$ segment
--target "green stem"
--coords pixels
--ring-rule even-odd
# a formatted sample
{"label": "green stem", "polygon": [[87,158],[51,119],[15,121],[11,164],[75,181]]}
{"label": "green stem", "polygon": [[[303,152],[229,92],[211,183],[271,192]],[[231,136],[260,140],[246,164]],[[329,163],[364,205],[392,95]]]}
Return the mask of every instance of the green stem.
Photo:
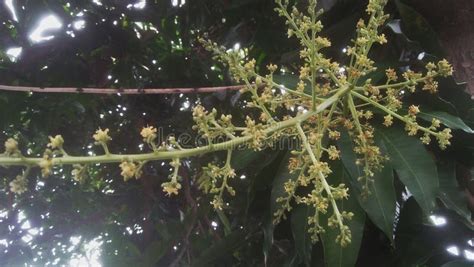
{"label": "green stem", "polygon": [[226,166],[230,167],[231,165],[230,166],[232,155],[232,149],[229,149],[227,152]]}
{"label": "green stem", "polygon": [[230,133],[227,129],[224,128],[214,120],[212,120],[211,123],[218,129],[222,131],[225,135],[231,139],[234,139],[235,137],[234,135]]}
{"label": "green stem", "polygon": [[103,142],[100,142],[101,145],[104,151],[106,156],[112,155],[111,154],[109,151],[107,144]]}
{"label": "green stem", "polygon": [[[52,161],[53,165],[89,164],[102,163],[117,163],[126,160],[137,162],[147,160],[152,161],[191,157],[207,153],[235,148],[252,140],[253,136],[241,136],[234,139],[215,144],[190,149],[159,151],[141,154],[114,154],[94,156],[69,156],[53,158]],[[310,111],[290,119],[283,121],[274,123],[263,131],[267,136],[271,134],[293,126],[298,123],[304,121],[313,116],[325,110],[350,90],[346,87],[343,87],[333,95],[318,105],[315,111]],[[0,166],[32,166],[37,165],[44,158],[40,157],[12,157],[0,156]]]}
{"label": "green stem", "polygon": [[[356,97],[366,102],[371,104],[375,107],[380,109],[386,113],[391,115],[406,123],[411,123],[408,119],[389,109],[375,101],[356,92],[352,91],[351,90],[351,94]],[[419,129],[434,136],[435,136],[439,135],[437,133],[426,128],[421,126],[418,126]]]}
{"label": "green stem", "polygon": [[[422,78],[416,79],[412,81],[407,81],[396,83],[374,86],[374,88],[379,89],[383,89],[404,87],[412,84],[416,84],[421,82],[427,79],[429,77],[424,77]],[[359,88],[358,86],[357,88]],[[363,88],[362,86],[361,88]]]}
{"label": "green stem", "polygon": [[[359,132],[360,138],[361,143],[365,150],[368,147],[366,137],[363,130],[359,120],[357,111],[353,100],[352,95],[348,95],[348,102],[349,108],[353,118],[356,125],[357,131]],[[364,153],[364,166],[365,174],[368,175],[370,168],[367,153]],[[368,188],[368,179],[364,179],[365,181],[365,187]]]}

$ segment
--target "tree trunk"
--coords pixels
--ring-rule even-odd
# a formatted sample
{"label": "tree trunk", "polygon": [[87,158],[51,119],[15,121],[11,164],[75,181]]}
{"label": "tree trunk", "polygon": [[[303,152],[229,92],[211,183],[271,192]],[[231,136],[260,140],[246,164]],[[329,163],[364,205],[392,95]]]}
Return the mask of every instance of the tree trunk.
{"label": "tree trunk", "polygon": [[453,65],[455,69],[455,77],[458,82],[466,82],[468,91],[473,95],[474,93],[474,0],[411,0],[413,1],[406,1],[428,20],[438,34],[441,43],[447,54],[448,59]]}

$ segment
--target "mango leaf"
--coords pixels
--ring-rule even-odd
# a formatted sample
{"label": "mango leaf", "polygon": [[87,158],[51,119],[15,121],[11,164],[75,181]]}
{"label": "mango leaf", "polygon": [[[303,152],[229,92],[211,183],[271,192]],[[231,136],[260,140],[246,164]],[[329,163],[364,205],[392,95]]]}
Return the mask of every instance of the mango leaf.
{"label": "mango leaf", "polygon": [[452,129],[457,129],[462,130],[468,133],[474,133],[474,130],[464,123],[460,118],[445,112],[434,111],[432,112],[421,112],[417,115],[421,118],[427,121],[431,122],[433,118],[440,120],[443,124]]}
{"label": "mango leaf", "polygon": [[199,258],[194,262],[193,266],[219,266],[219,264],[215,262],[228,257],[232,257],[233,252],[238,248],[246,243],[253,231],[247,227],[243,229],[235,231],[231,233],[205,250],[203,252]]}
{"label": "mango leaf", "polygon": [[231,160],[231,165],[235,170],[239,170],[244,168],[250,164],[250,163],[263,159],[265,155],[265,151],[255,151],[248,149],[244,150],[238,150],[234,151]]}
{"label": "mango leaf", "polygon": [[419,266],[427,261],[433,253],[433,244],[429,243],[423,243],[427,241],[423,239],[426,235],[423,229],[423,212],[414,197],[410,197],[406,202],[402,203],[397,225],[396,227],[395,242],[395,258],[398,263],[393,266]]}
{"label": "mango leaf", "polygon": [[439,41],[436,33],[432,28],[425,18],[414,9],[408,5],[403,3],[399,0],[396,0],[395,3],[401,17],[403,26],[402,30],[408,37],[413,39],[420,43],[422,47],[426,48],[428,53],[433,54],[440,56],[444,54]]}
{"label": "mango leaf", "polygon": [[424,212],[428,213],[434,208],[435,198],[438,193],[439,185],[437,169],[433,159],[419,139],[407,135],[405,131],[399,127],[394,127],[387,128],[378,128],[376,134],[384,143],[391,163],[396,171],[400,179],[408,189],[422,208]]}
{"label": "mango leaf", "polygon": [[[322,242],[324,249],[324,257],[326,266],[331,267],[336,266],[340,267],[349,266],[355,266],[357,259],[362,239],[365,221],[365,214],[363,210],[359,205],[354,195],[354,192],[350,192],[349,198],[338,202],[338,206],[340,210],[349,211],[355,214],[352,219],[346,222],[352,233],[351,243],[344,247],[335,242],[337,235],[339,235],[339,230],[327,227],[325,233],[321,235]],[[333,173],[327,178],[334,184],[338,184],[343,183],[347,184],[350,182],[350,178],[343,165],[339,163],[332,167]],[[326,225],[327,219],[331,212],[327,214],[322,214],[320,215],[323,225]]]}
{"label": "mango leaf", "polygon": [[270,210],[272,215],[281,208],[281,204],[277,202],[277,198],[283,197],[287,195],[284,188],[285,183],[290,180],[297,180],[298,172],[289,173],[288,168],[288,163],[291,155],[288,152],[282,161],[272,185]]}
{"label": "mango leaf", "polygon": [[455,161],[451,161],[442,164],[438,164],[439,181],[440,183],[439,197],[446,207],[454,211],[463,218],[464,218],[469,222],[471,218],[471,214],[467,207],[467,202],[465,198],[465,193],[461,191],[457,182],[456,178]]}
{"label": "mango leaf", "polygon": [[312,209],[305,205],[299,205],[291,212],[291,228],[295,245],[296,253],[299,259],[303,261],[306,266],[310,266],[311,262],[311,252],[312,244],[310,235],[308,233],[309,224],[308,223],[308,217],[312,216]]}
{"label": "mango leaf", "polygon": [[273,229],[274,231],[273,219],[274,213],[281,208],[281,204],[277,202],[278,198],[286,196],[286,193],[284,189],[284,185],[287,181],[292,180],[296,180],[297,176],[297,173],[289,173],[288,168],[288,162],[291,155],[288,153],[284,157],[278,170],[275,178],[273,181],[270,199],[270,214],[267,220],[264,233],[265,234],[264,245],[264,253],[265,257],[267,257],[273,243]]}
{"label": "mango leaf", "polygon": [[352,191],[356,196],[359,203],[374,224],[385,233],[388,238],[393,242],[393,227],[395,218],[396,204],[396,196],[393,181],[393,167],[387,162],[384,167],[380,172],[375,173],[374,182],[370,186],[371,193],[368,197],[364,198],[361,195],[361,187],[357,179],[364,174],[361,166],[355,164],[356,156],[353,150],[353,144],[348,135],[347,132],[342,132],[341,137],[338,143],[341,153],[342,160],[345,167],[349,171],[350,187]]}

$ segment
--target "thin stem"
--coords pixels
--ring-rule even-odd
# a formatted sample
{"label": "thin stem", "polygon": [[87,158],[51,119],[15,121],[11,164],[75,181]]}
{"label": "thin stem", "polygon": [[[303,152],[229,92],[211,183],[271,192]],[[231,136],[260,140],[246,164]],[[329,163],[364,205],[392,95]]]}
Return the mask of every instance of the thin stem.
{"label": "thin stem", "polygon": [[409,80],[407,81],[396,83],[374,86],[375,89],[383,89],[403,87],[413,84],[416,84],[421,82],[427,79],[429,77],[427,76],[411,81]]}
{"label": "thin stem", "polygon": [[234,139],[235,137],[234,135],[230,133],[227,129],[224,128],[220,125],[214,120],[211,121],[212,123],[215,127],[223,132],[224,132],[225,135],[231,139]]}
{"label": "thin stem", "polygon": [[106,156],[111,155],[111,153],[109,151],[108,147],[106,143],[100,142],[102,143],[100,143],[104,151]]}
{"label": "thin stem", "polygon": [[[363,149],[367,149],[367,144],[366,135],[365,135],[359,120],[357,111],[353,100],[352,95],[348,95],[348,102],[349,108],[353,118],[356,125],[356,128],[359,133],[361,145],[365,148]],[[367,153],[364,153],[364,161],[365,165],[364,166],[365,174],[367,175],[370,171],[370,166],[369,166]],[[366,188],[368,188],[368,179],[364,179]]]}
{"label": "thin stem", "polygon": [[[351,90],[351,94],[356,97],[366,102],[371,104],[375,107],[380,109],[388,114],[392,115],[393,116],[406,123],[410,123],[410,121],[408,121],[408,119],[389,109],[375,101],[356,92],[352,91]],[[418,125],[418,128],[423,131],[432,135],[437,136],[439,135],[435,132],[424,127]]]}

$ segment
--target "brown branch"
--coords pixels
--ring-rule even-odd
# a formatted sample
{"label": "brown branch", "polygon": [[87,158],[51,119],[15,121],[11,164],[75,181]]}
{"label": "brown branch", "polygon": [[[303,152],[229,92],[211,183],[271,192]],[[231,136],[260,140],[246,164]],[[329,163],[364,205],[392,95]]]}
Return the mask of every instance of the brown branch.
{"label": "brown branch", "polygon": [[0,91],[34,92],[37,93],[74,93],[97,94],[118,94],[116,93],[125,94],[176,94],[183,93],[181,94],[196,93],[209,93],[221,91],[233,90],[237,90],[242,89],[243,85],[228,86],[208,87],[184,88],[149,88],[145,89],[135,88],[121,88],[117,89],[109,88],[92,88],[70,87],[40,87],[20,86],[16,86],[0,85]]}

